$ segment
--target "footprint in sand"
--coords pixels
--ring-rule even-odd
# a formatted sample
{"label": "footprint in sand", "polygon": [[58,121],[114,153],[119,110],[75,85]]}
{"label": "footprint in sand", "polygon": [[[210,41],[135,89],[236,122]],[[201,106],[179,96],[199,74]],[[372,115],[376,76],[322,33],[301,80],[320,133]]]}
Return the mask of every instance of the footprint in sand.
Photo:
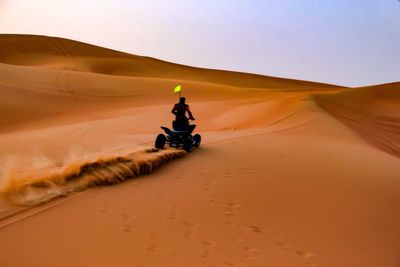
{"label": "footprint in sand", "polygon": [[242,205],[228,202],[228,203],[225,204],[221,206],[223,210],[223,214],[229,216],[234,216],[236,210],[241,208],[243,207]]}
{"label": "footprint in sand", "polygon": [[203,186],[203,190],[207,192],[210,191],[210,183],[211,182],[208,181],[204,182]]}
{"label": "footprint in sand", "polygon": [[234,173],[234,171],[230,170],[226,170],[224,174],[224,176],[230,178],[235,176]]}
{"label": "footprint in sand", "polygon": [[185,221],[184,224],[185,226],[190,228],[195,229],[199,227],[199,225],[189,221]]}
{"label": "footprint in sand", "polygon": [[290,251],[304,258],[309,266],[316,266],[316,264],[313,260],[317,257],[316,254],[308,252],[298,249],[291,248],[289,245],[283,242],[276,242],[277,246],[285,250]]}
{"label": "footprint in sand", "polygon": [[122,231],[127,232],[128,232],[128,233],[133,231],[132,225],[132,221],[135,219],[129,215],[125,214],[123,214],[121,215],[123,223],[123,224],[120,228]]}
{"label": "footprint in sand", "polygon": [[174,213],[170,213],[166,215],[166,218],[170,220],[172,220],[176,218],[176,214]]}
{"label": "footprint in sand", "polygon": [[300,256],[304,258],[309,266],[317,266],[317,265],[314,261],[316,257],[316,254],[307,252],[300,250],[296,250],[296,253]]}
{"label": "footprint in sand", "polygon": [[219,191],[217,190],[212,190],[212,192],[215,196],[219,196],[223,194]]}
{"label": "footprint in sand", "polygon": [[246,241],[242,238],[237,238],[236,237],[235,242],[239,244],[244,252],[243,258],[244,258],[249,261],[254,261],[254,257],[261,252],[260,251],[260,250],[254,247],[252,247],[248,245],[246,245]]}
{"label": "footprint in sand", "polygon": [[239,171],[244,174],[252,174],[256,172],[252,169],[253,168],[248,167],[244,167],[239,170]]}
{"label": "footprint in sand", "polygon": [[251,255],[254,255],[259,253],[260,251],[259,249],[252,247],[248,246],[244,246],[243,248],[246,252],[247,253]]}
{"label": "footprint in sand", "polygon": [[170,255],[177,259],[181,260],[185,260],[188,258],[186,257],[181,255],[174,252],[171,252]]}
{"label": "footprint in sand", "polygon": [[199,225],[189,221],[185,221],[183,222],[186,230],[185,230],[184,234],[184,238],[187,239],[188,239],[194,236],[195,232],[195,230],[199,228]]}
{"label": "footprint in sand", "polygon": [[262,228],[258,226],[254,225],[249,225],[248,228],[252,231],[256,233],[262,233],[264,232]]}
{"label": "footprint in sand", "polygon": [[216,203],[217,201],[217,196],[221,195],[221,194],[218,190],[214,188],[215,187],[213,186],[218,184],[218,181],[215,180],[211,181],[208,179],[206,179],[203,184],[202,188],[208,196],[208,201],[212,203]]}
{"label": "footprint in sand", "polygon": [[237,264],[227,261],[223,261],[222,264],[224,264],[226,266],[230,266],[234,267],[235,266],[239,266]]}
{"label": "footprint in sand", "polygon": [[217,203],[217,200],[213,198],[209,198],[208,201],[212,203]]}
{"label": "footprint in sand", "polygon": [[101,207],[97,210],[102,213],[107,213],[109,201],[107,200],[106,200],[102,202]]}
{"label": "footprint in sand", "polygon": [[159,190],[158,189],[155,193],[155,198],[158,202],[162,202],[164,197],[163,193]]}
{"label": "footprint in sand", "polygon": [[209,175],[211,177],[215,177],[218,175],[214,172],[210,172]]}
{"label": "footprint in sand", "polygon": [[181,180],[185,177],[181,174],[175,174],[174,176],[177,180]]}
{"label": "footprint in sand", "polygon": [[281,248],[286,250],[290,250],[290,247],[286,244],[282,242],[277,242],[277,244],[276,242],[277,246]]}
{"label": "footprint in sand", "polygon": [[132,227],[128,224],[123,226],[120,228],[120,229],[125,232],[129,232],[128,233],[132,231]]}
{"label": "footprint in sand", "polygon": [[244,208],[243,207],[243,205],[239,204],[230,203],[231,207],[236,210]]}
{"label": "footprint in sand", "polygon": [[240,243],[244,243],[245,241],[245,240],[241,238],[237,238],[236,237],[235,242]]}
{"label": "footprint in sand", "polygon": [[[213,173],[211,171],[207,170],[202,170],[201,172],[200,170],[200,175],[204,177],[207,177],[211,175]],[[200,166],[199,168],[201,168]]]}
{"label": "footprint in sand", "polygon": [[147,251],[154,252],[156,251],[156,246],[155,245],[151,243],[152,244],[147,245],[146,248]]}
{"label": "footprint in sand", "polygon": [[257,248],[251,246],[247,244],[246,244],[245,240],[239,238],[234,241],[239,242],[237,243],[241,244],[241,248],[243,249],[244,253],[243,257],[248,260],[251,261],[253,261],[255,256],[260,253],[260,250]]}
{"label": "footprint in sand", "polygon": [[158,235],[153,233],[151,233],[149,234],[150,238],[150,241],[148,245],[146,246],[146,250],[150,252],[155,252],[157,250],[157,246],[154,244],[160,239]]}
{"label": "footprint in sand", "polygon": [[175,204],[173,204],[169,207],[168,212],[165,217],[166,219],[171,220],[175,220],[177,216],[176,212],[176,208]]}
{"label": "footprint in sand", "polygon": [[212,241],[206,240],[202,240],[201,243],[204,247],[204,249],[201,253],[201,257],[206,258],[208,258],[210,254],[212,249],[218,244]]}
{"label": "footprint in sand", "polygon": [[223,214],[224,215],[228,217],[228,221],[225,223],[229,225],[234,225],[233,221],[231,220],[234,220],[236,216],[236,211],[244,207],[243,206],[243,205],[229,202],[221,206]]}
{"label": "footprint in sand", "polygon": [[202,186],[203,190],[210,194],[215,193],[216,191],[216,187],[218,186],[219,182],[219,180],[214,178],[206,177],[203,182]]}

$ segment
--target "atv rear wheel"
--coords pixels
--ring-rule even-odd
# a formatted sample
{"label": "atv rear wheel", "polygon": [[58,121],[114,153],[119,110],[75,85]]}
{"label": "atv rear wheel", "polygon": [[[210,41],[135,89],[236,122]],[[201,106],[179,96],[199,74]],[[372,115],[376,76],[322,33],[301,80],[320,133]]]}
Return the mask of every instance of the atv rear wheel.
{"label": "atv rear wheel", "polygon": [[155,147],[158,149],[163,149],[165,145],[166,139],[165,135],[161,134],[159,134],[156,139],[155,143]]}
{"label": "atv rear wheel", "polygon": [[199,134],[195,134],[193,138],[193,144],[195,147],[199,147],[201,143],[201,136]]}
{"label": "atv rear wheel", "polygon": [[183,144],[183,148],[186,152],[190,153],[193,149],[193,139],[191,138],[189,138],[185,140]]}

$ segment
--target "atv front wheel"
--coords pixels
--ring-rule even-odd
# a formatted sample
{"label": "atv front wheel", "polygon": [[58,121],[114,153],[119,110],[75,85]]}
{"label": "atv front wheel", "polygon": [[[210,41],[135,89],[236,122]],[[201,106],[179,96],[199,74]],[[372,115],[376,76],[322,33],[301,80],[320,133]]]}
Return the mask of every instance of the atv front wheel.
{"label": "atv front wheel", "polygon": [[159,134],[156,139],[155,143],[155,147],[158,149],[163,149],[165,145],[166,139],[165,135],[161,134]]}

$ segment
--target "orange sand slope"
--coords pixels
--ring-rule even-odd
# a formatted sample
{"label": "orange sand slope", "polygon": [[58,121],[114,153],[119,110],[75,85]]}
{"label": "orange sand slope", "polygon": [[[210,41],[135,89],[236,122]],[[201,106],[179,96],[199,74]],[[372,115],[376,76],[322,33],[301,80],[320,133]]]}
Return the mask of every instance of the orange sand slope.
{"label": "orange sand slope", "polygon": [[383,85],[351,90],[332,95],[319,95],[315,98],[319,106],[323,108],[338,119],[343,122],[377,147],[400,158],[400,111],[399,107],[400,99],[400,83],[392,83]]}
{"label": "orange sand slope", "polygon": [[[0,199],[0,266],[7,266],[346,266],[397,266],[400,262],[400,176],[400,104],[399,83],[353,89],[324,84],[224,71],[201,69],[123,53],[65,39],[23,35],[0,35]],[[172,94],[172,87],[182,83],[204,141],[201,148],[189,155],[175,150],[156,151],[150,150],[160,125],[169,125],[172,118],[170,110],[177,96]],[[136,177],[150,172],[162,163],[181,156],[185,157],[165,165],[148,177]],[[120,182],[120,185],[87,189],[92,186]]]}
{"label": "orange sand slope", "polygon": [[[255,89],[296,90],[303,89],[307,90],[336,89],[340,87],[301,81],[282,79],[249,74],[193,68],[144,57],[135,56],[64,39],[35,36],[2,35],[0,41],[0,61],[1,73],[0,81],[2,86],[0,108],[3,113],[12,112],[13,116],[2,117],[0,123],[1,128],[41,118],[73,112],[80,113],[95,109],[100,105],[105,109],[121,109],[121,105],[131,106],[133,101],[138,104],[138,97],[143,101],[149,101],[153,104],[170,103],[172,98],[169,89],[178,81],[188,87],[191,95],[206,99],[226,99],[226,97],[242,97],[243,90],[238,91],[237,87],[244,87],[248,90]],[[22,93],[25,97],[21,98]]]}

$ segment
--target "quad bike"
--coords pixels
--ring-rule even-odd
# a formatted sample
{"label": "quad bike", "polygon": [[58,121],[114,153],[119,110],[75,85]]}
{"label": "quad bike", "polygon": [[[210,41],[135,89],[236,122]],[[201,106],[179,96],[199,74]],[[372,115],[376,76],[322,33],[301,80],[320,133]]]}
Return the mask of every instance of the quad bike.
{"label": "quad bike", "polygon": [[196,125],[191,125],[187,124],[182,126],[177,121],[173,121],[173,130],[166,127],[160,127],[164,130],[165,134],[159,134],[156,139],[155,144],[156,149],[163,149],[166,143],[167,144],[172,147],[178,148],[181,147],[186,151],[190,153],[193,149],[193,147],[199,147],[201,142],[201,136],[198,134],[192,135]]}

